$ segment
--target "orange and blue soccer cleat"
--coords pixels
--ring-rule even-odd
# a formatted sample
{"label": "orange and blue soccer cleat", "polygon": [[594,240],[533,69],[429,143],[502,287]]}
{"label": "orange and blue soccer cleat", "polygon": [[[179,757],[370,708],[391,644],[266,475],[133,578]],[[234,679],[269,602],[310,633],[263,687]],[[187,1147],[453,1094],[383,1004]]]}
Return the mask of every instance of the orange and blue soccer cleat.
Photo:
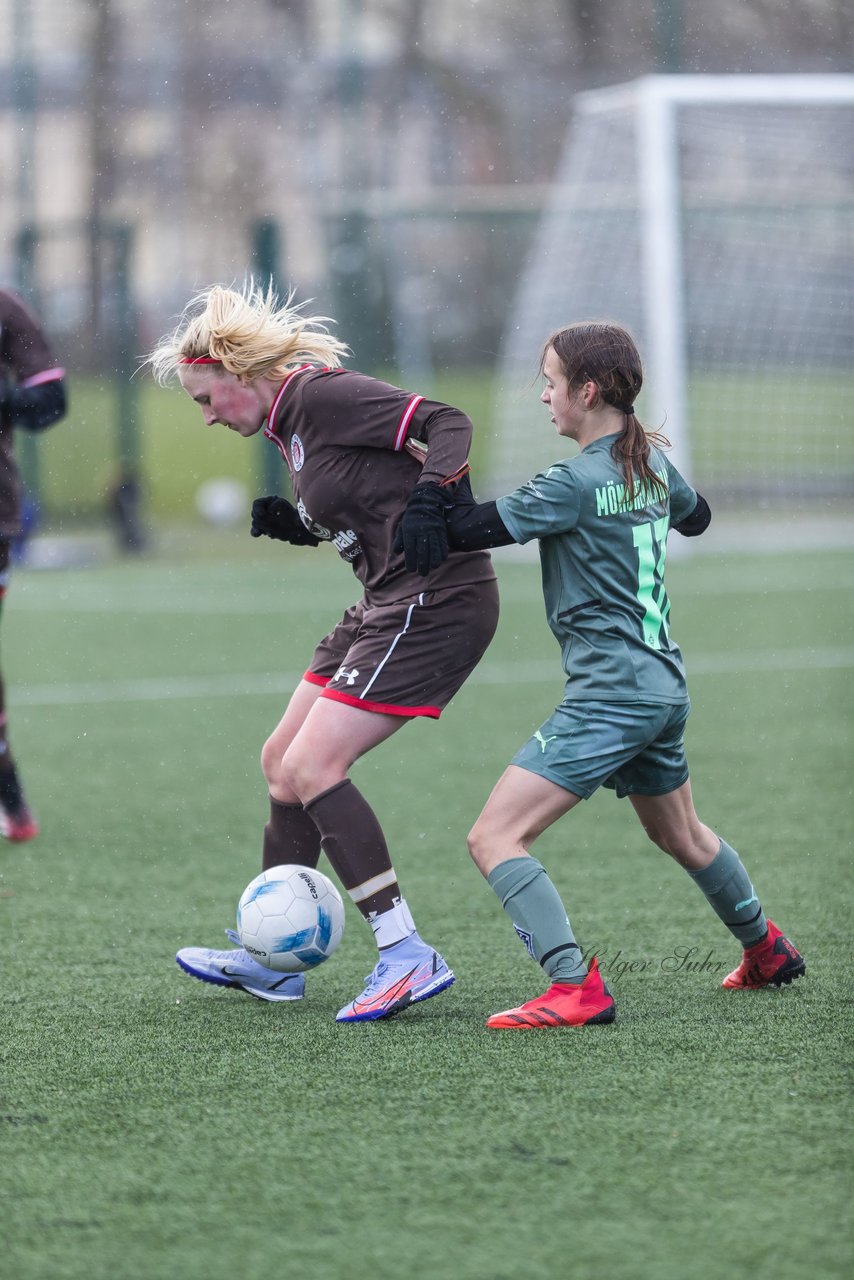
{"label": "orange and blue soccer cleat", "polygon": [[771,985],[776,986],[787,985],[805,973],[806,967],[803,957],[770,919],[767,934],[761,941],[744,950],[742,961],[739,966],[724,978],[722,986],[729,989],[758,989]]}
{"label": "orange and blue soccer cleat", "polygon": [[392,1016],[412,1005],[438,994],[452,985],[455,977],[440,955],[429,947],[423,947],[407,956],[406,960],[394,961],[381,959],[367,978],[365,990],[348,1005],[341,1009],[335,1019],[339,1022],[352,1022],[371,1021]]}
{"label": "orange and blue soccer cleat", "polygon": [[584,981],[579,985],[555,983],[543,995],[520,1006],[491,1016],[487,1021],[487,1027],[495,1029],[536,1029],[612,1023],[616,1015],[614,1000],[599,971],[598,960],[594,957]]}

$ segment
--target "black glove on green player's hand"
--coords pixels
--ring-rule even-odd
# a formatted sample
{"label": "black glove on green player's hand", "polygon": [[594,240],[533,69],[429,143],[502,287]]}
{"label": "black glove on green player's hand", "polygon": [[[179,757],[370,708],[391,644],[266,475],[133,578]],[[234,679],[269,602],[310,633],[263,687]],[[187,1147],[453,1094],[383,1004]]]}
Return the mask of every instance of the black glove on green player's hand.
{"label": "black glove on green player's hand", "polygon": [[418,486],[413,490],[395,531],[393,550],[404,553],[406,569],[424,576],[437,567],[446,559],[449,553],[447,530],[445,520],[445,494],[441,486],[432,481]]}
{"label": "black glove on green player's hand", "polygon": [[286,500],[277,495],[261,497],[253,501],[251,512],[251,525],[250,532],[252,537],[265,536],[299,546],[318,546],[321,541],[306,529],[294,507]]}

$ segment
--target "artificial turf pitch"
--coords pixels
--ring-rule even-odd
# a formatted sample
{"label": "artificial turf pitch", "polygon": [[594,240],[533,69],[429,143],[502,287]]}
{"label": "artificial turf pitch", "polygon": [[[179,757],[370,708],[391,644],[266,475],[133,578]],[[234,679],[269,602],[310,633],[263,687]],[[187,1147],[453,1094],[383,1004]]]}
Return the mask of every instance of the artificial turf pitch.
{"label": "artificial turf pitch", "polygon": [[147,559],[73,572],[17,573],[3,616],[4,669],[11,690],[13,739],[44,833],[30,846],[0,848],[3,973],[0,1213],[4,1273],[19,1280],[282,1277],[485,1280],[607,1276],[615,1280],[698,1280],[848,1276],[845,1026],[853,986],[845,900],[851,849],[852,560],[842,552],[774,557],[699,555],[671,567],[672,631],[686,654],[693,705],[687,742],[699,814],[740,850],[767,911],[807,955],[808,976],[782,992],[726,993],[718,984],[740,953],[686,875],[647,842],[628,805],[603,791],[544,836],[536,849],[564,894],[582,945],[597,951],[619,1007],[614,1026],[543,1033],[486,1032],[484,1017],[541,991],[543,979],[465,854],[464,835],[509,756],[561,696],[558,652],[545,627],[536,566],[508,555],[499,562],[503,602],[499,633],[479,671],[438,723],[413,724],[355,767],[354,776],[381,816],[415,920],[458,974],[452,990],[385,1024],[338,1026],[333,1019],[375,962],[370,934],[351,905],[342,949],[310,978],[305,1002],[277,1007],[189,979],[173,962],[180,945],[223,946],[239,892],[257,870],[266,799],[256,756],[316,641],[354,596],[352,577],[330,552],[251,546],[234,534],[209,538],[216,555],[184,554],[181,541]]}

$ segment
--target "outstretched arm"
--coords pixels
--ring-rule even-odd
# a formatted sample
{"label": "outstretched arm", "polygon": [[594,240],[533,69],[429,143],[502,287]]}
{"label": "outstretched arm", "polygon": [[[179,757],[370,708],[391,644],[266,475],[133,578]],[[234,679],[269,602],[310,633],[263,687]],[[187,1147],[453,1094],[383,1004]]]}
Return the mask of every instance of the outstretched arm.
{"label": "outstretched arm", "polygon": [[478,504],[473,495],[467,474],[454,487],[450,505],[446,509],[446,521],[450,546],[455,550],[472,551],[513,544],[515,540],[502,520],[495,500]]}
{"label": "outstretched arm", "polygon": [[404,551],[407,570],[424,576],[447,557],[449,550],[472,551],[511,544],[516,542],[499,516],[496,501],[478,504],[474,498],[467,472],[455,478],[449,478],[442,484],[431,482],[419,484],[413,492],[396,530],[395,549]]}
{"label": "outstretched arm", "polygon": [[467,473],[441,484],[430,482],[416,486],[398,525],[395,540],[395,549],[405,552],[407,570],[424,576],[446,558],[449,550],[473,551],[509,544],[515,541],[500,518],[495,501],[479,504],[474,499]]}

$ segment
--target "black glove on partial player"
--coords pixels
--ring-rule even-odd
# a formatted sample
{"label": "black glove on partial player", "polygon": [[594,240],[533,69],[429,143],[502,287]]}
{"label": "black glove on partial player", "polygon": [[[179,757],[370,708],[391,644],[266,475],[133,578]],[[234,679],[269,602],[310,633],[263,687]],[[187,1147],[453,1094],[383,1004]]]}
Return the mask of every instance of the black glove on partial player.
{"label": "black glove on partial player", "polygon": [[251,512],[251,525],[250,532],[252,537],[265,536],[299,546],[318,546],[321,541],[306,529],[294,507],[286,500],[277,495],[261,497],[253,501]]}
{"label": "black glove on partial player", "polygon": [[20,387],[0,378],[0,413],[16,426],[32,431],[40,431],[52,425],[65,415],[67,407],[66,393],[62,379],[55,379],[29,387]]}
{"label": "black glove on partial player", "polygon": [[441,486],[434,482],[428,482],[417,486],[412,492],[405,509],[397,525],[393,545],[395,551],[404,553],[406,570],[424,576],[437,567],[447,558],[449,551],[445,514],[445,493]]}

